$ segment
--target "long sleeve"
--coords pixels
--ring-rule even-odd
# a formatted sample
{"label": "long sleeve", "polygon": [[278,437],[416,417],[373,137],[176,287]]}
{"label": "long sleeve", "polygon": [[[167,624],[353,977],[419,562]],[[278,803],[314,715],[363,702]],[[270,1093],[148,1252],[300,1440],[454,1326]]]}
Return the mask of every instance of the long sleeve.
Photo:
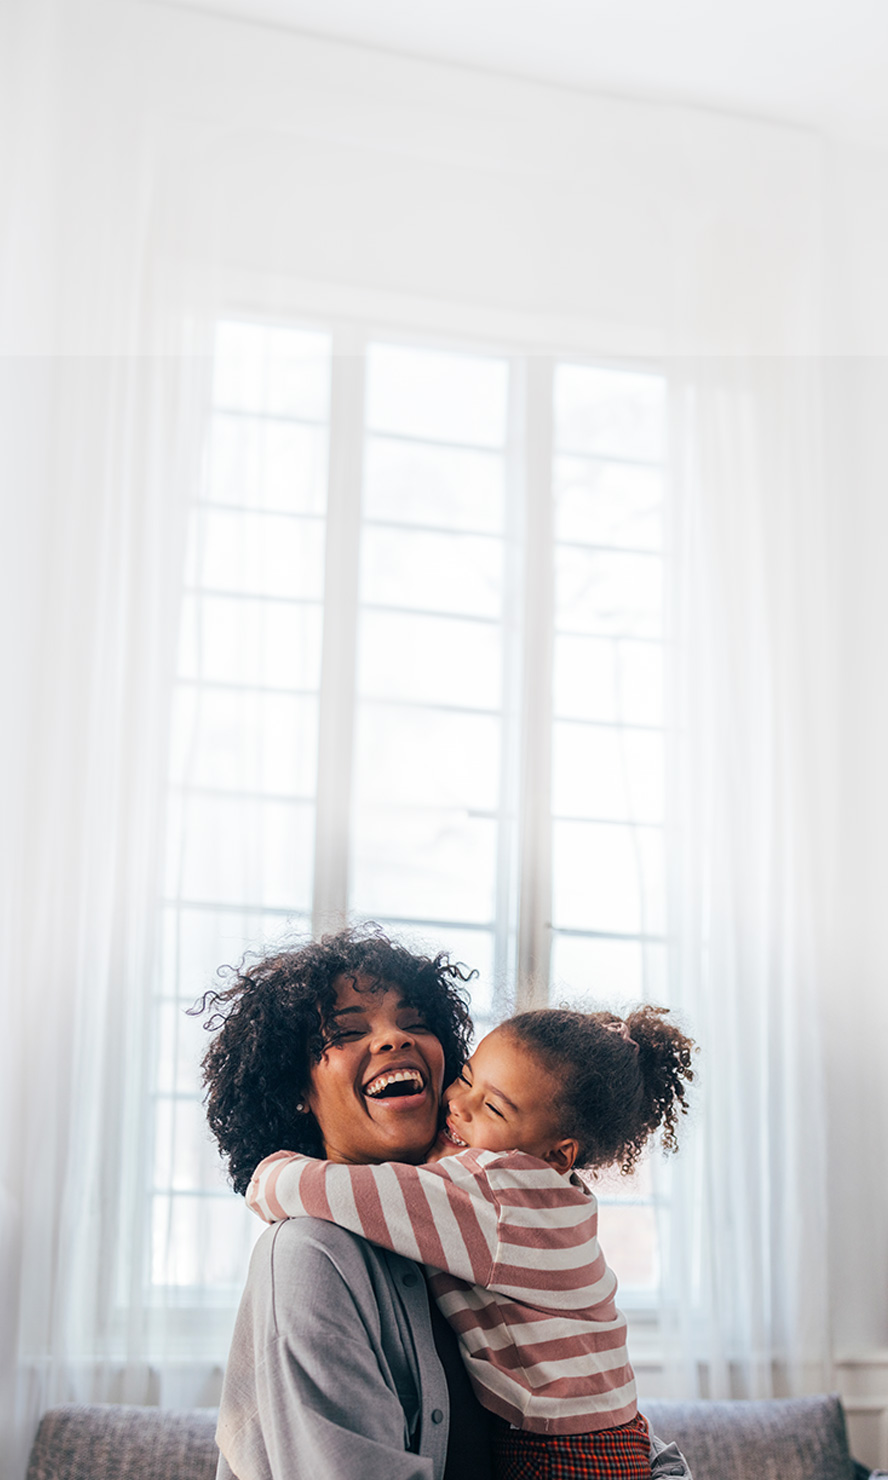
{"label": "long sleeve", "polygon": [[446,1158],[436,1164],[416,1167],[402,1163],[352,1166],[317,1160],[294,1153],[279,1152],[261,1162],[247,1191],[247,1205],[270,1223],[289,1217],[311,1216],[332,1222],[390,1250],[477,1286],[490,1283],[498,1246],[499,1207],[483,1170],[483,1159],[491,1154],[470,1151]]}

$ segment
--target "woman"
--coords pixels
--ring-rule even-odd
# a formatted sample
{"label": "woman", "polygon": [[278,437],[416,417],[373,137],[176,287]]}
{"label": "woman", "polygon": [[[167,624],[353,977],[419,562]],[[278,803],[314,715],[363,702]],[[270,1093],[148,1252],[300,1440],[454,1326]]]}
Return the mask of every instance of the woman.
{"label": "woman", "polygon": [[[429,1300],[419,1267],[331,1224],[303,1218],[269,1228],[256,1245],[233,1339],[218,1422],[219,1480],[465,1480],[486,1480],[490,1473],[487,1420],[469,1387],[452,1334]],[[454,1079],[466,1056],[471,1024],[461,989],[469,974],[443,954],[431,959],[412,954],[372,927],[343,932],[243,967],[227,990],[211,996],[216,1011],[207,1026],[218,1029],[204,1059],[209,1120],[237,1191],[243,1193],[259,1160],[282,1147],[349,1163],[422,1162],[437,1135],[442,1088]],[[673,1454],[655,1443],[657,1475],[687,1474]]]}

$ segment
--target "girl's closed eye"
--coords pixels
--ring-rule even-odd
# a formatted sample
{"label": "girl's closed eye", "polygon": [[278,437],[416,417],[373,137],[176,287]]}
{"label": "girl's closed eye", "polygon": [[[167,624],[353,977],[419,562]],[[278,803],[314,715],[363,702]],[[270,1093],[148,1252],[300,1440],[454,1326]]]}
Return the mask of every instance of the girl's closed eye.
{"label": "girl's closed eye", "polygon": [[486,1107],[495,1115],[499,1118],[505,1119],[505,1118],[501,1111],[494,1105],[489,1102],[485,1102]]}

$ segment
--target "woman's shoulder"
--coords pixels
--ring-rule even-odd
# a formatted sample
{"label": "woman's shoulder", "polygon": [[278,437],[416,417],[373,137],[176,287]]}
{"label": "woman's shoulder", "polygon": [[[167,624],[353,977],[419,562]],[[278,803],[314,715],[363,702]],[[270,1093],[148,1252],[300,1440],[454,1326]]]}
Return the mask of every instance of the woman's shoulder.
{"label": "woman's shoulder", "polygon": [[360,1236],[331,1223],[308,1217],[288,1219],[266,1229],[255,1244],[248,1282],[257,1298],[266,1298],[275,1311],[275,1319],[286,1323],[289,1313],[298,1308],[303,1322],[314,1309],[325,1320],[338,1304],[377,1309],[382,1292],[397,1286],[414,1287],[423,1280],[418,1266],[410,1260],[377,1247]]}
{"label": "woman's shoulder", "polygon": [[303,1286],[308,1273],[323,1279],[326,1272],[338,1270],[347,1277],[360,1270],[378,1252],[362,1237],[334,1224],[311,1217],[288,1218],[266,1229],[255,1244],[252,1262],[265,1269],[277,1285],[293,1276]]}

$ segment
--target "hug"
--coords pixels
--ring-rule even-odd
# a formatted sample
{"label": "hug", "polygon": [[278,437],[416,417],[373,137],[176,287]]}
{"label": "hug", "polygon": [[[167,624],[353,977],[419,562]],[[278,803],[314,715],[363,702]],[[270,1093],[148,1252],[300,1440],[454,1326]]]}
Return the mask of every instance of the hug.
{"label": "hug", "polygon": [[624,1021],[611,1012],[543,1011],[519,1014],[494,1030],[469,1054],[472,1027],[463,989],[469,974],[445,954],[423,958],[370,927],[347,931],[243,965],[225,990],[211,995],[213,1036],[203,1062],[209,1120],[237,1192],[272,1225],[257,1243],[236,1324],[218,1421],[219,1480],[272,1480],[289,1475],[347,1480],[524,1480],[536,1477],[614,1476],[627,1480],[689,1473],[679,1453],[650,1435],[638,1407],[615,1282],[597,1238],[597,1200],[575,1170],[615,1166],[628,1172],[652,1137],[674,1150],[694,1046],[660,1008],[640,1007]]}

